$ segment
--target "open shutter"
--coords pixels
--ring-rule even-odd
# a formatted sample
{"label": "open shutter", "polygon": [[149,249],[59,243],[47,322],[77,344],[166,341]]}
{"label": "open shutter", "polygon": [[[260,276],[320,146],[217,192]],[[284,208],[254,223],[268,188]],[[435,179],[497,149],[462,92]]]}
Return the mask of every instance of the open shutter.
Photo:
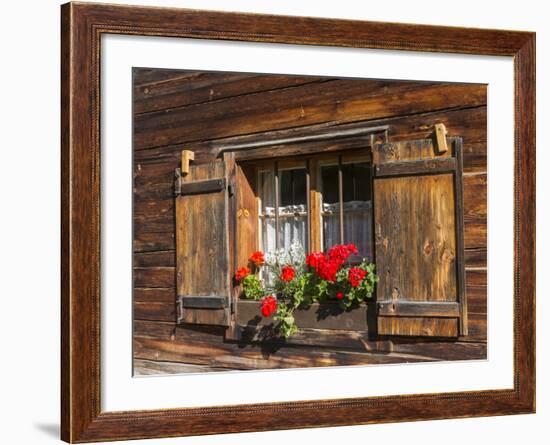
{"label": "open shutter", "polygon": [[228,194],[225,164],[222,160],[210,163],[188,166],[188,173],[182,174],[180,169],[176,169],[176,244],[177,266],[178,322],[182,323],[229,326],[230,322],[230,288],[228,228]]}
{"label": "open shutter", "polygon": [[377,145],[373,150],[374,184],[375,252],[377,269],[380,280],[377,286],[377,326],[379,335],[454,337],[467,334],[466,305],[464,287],[464,267],[462,187],[462,143],[460,138],[447,138],[451,142],[445,152],[440,152],[431,140],[420,140]]}

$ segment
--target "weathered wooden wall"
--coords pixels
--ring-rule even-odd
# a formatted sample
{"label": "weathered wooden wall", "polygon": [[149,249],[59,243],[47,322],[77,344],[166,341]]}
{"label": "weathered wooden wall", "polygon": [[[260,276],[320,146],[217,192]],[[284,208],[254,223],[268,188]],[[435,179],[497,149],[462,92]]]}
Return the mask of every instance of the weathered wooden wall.
{"label": "weathered wooden wall", "polygon": [[[148,69],[134,69],[134,355],[137,374],[210,370],[318,366],[341,364],[387,363],[422,360],[484,358],[486,354],[486,220],[487,214],[486,197],[486,86],[453,83],[346,79]],[[309,347],[307,337],[296,341],[302,345],[247,345],[223,342],[223,331],[217,328],[176,329],[175,300],[176,296],[173,176],[182,148],[194,149],[197,163],[212,159],[212,141],[233,136],[313,124],[336,125],[360,121],[391,125],[391,141],[430,138],[434,123],[443,122],[451,135],[464,138],[464,193],[466,286],[469,336],[454,342],[402,339],[389,343],[384,341],[370,353],[349,349],[343,340],[341,348]]]}

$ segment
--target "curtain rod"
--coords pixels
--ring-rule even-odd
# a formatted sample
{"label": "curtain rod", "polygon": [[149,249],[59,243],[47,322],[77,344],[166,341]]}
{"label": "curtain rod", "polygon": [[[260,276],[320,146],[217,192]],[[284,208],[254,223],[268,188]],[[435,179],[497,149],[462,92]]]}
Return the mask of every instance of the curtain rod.
{"label": "curtain rod", "polygon": [[388,124],[379,126],[339,130],[336,130],[319,134],[281,138],[277,139],[264,140],[226,145],[220,147],[219,154],[228,151],[236,151],[269,146],[293,143],[305,142],[340,138],[365,135],[380,132],[387,132],[390,127]]}

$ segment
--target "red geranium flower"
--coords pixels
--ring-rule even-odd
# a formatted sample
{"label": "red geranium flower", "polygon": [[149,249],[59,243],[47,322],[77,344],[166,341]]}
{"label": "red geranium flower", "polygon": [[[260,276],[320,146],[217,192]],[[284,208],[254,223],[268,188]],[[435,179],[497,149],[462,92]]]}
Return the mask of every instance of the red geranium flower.
{"label": "red geranium flower", "polygon": [[245,277],[249,275],[251,271],[248,267],[243,267],[239,269],[238,269],[235,275],[235,280],[238,282],[242,281]]}
{"label": "red geranium flower", "polygon": [[306,263],[307,265],[316,269],[320,261],[324,260],[325,256],[322,252],[315,252],[308,255],[307,255],[306,259]]}
{"label": "red geranium flower", "polygon": [[280,276],[281,280],[288,282],[295,278],[295,269],[291,266],[284,266],[282,269],[281,275]]}
{"label": "red geranium flower", "polygon": [[332,261],[336,263],[340,266],[344,264],[350,255],[359,253],[357,247],[353,244],[349,244],[347,245],[336,245],[331,248],[328,252],[328,258]]}
{"label": "red geranium flower", "polygon": [[336,298],[340,300],[344,298],[344,296],[343,292],[337,292],[336,294]]}
{"label": "red geranium flower", "polygon": [[260,311],[264,317],[268,317],[277,310],[277,300],[272,296],[267,296],[262,299]]}
{"label": "red geranium flower", "polygon": [[365,276],[367,272],[365,270],[358,268],[355,267],[350,269],[348,277],[350,282],[351,286],[356,287],[358,287]]}
{"label": "red geranium flower", "polygon": [[260,251],[255,251],[257,252],[252,253],[249,259],[250,262],[257,266],[262,266],[265,262],[265,260],[264,253]]}
{"label": "red geranium flower", "polygon": [[332,282],[336,281],[336,274],[339,268],[339,264],[336,262],[325,257],[323,257],[323,260],[318,263],[316,270],[319,276],[324,280]]}

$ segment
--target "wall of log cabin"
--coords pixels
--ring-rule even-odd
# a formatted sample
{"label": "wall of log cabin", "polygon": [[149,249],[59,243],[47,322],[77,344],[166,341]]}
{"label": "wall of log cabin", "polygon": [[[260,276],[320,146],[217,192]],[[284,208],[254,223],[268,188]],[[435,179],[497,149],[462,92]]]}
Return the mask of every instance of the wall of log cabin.
{"label": "wall of log cabin", "polygon": [[[398,81],[204,72],[135,68],[134,73],[134,362],[136,375],[212,370],[319,366],[432,360],[486,358],[486,216],[486,85],[432,82]],[[195,151],[196,163],[212,159],[211,143],[218,139],[264,131],[324,123],[332,125],[360,121],[376,124],[391,124],[391,141],[429,138],[435,122],[444,122],[451,136],[461,136],[464,141],[464,194],[466,287],[469,335],[452,343],[425,339],[400,339],[361,349],[360,338],[351,348],[348,340],[342,339],[341,346],[326,348],[312,345],[307,338],[297,339],[298,345],[247,345],[223,342],[223,328],[214,327],[176,328],[175,252],[173,174],[180,161],[180,151],[185,148]]]}

